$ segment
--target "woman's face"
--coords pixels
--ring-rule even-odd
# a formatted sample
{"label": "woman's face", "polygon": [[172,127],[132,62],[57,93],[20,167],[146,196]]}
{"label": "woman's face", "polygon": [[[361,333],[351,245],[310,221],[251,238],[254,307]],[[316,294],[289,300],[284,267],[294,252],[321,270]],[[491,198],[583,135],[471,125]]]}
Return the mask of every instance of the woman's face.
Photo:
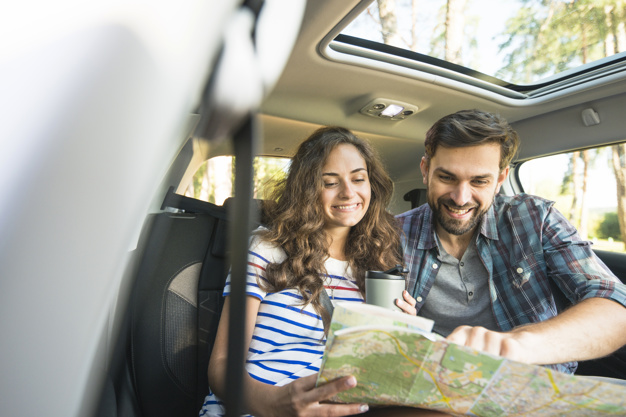
{"label": "woman's face", "polygon": [[321,201],[325,217],[325,229],[330,232],[338,232],[342,229],[348,230],[363,218],[369,207],[371,196],[371,189],[366,162],[355,146],[348,144],[341,144],[334,148],[329,155],[322,171],[324,186],[321,197]]}

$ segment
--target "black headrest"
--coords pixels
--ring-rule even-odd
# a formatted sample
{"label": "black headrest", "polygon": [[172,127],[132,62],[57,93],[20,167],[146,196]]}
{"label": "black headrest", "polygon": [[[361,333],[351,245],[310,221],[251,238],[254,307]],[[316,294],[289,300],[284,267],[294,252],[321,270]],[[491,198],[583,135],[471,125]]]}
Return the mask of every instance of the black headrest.
{"label": "black headrest", "polygon": [[204,201],[181,195],[175,193],[174,187],[170,187],[165,197],[161,207],[161,211],[167,207],[182,210],[189,213],[205,213],[218,218],[225,218],[226,214],[225,210],[220,206]]}
{"label": "black headrest", "polygon": [[[262,199],[252,199],[253,208],[256,209],[255,229],[259,222],[261,225],[265,225],[268,223],[265,221],[263,207],[266,201]],[[226,214],[230,210],[230,206],[234,203],[234,197],[229,197],[224,200],[222,207],[226,210]]]}
{"label": "black headrest", "polygon": [[405,194],[403,198],[406,202],[407,201],[411,202],[411,208],[417,207],[425,203],[427,199],[426,193],[426,189],[413,189]]}

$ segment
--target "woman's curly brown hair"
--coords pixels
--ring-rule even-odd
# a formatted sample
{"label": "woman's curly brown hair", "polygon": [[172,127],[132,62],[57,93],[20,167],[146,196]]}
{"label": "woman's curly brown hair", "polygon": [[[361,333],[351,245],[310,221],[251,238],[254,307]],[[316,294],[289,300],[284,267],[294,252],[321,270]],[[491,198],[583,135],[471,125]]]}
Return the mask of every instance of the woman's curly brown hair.
{"label": "woman's curly brown hair", "polygon": [[324,230],[325,219],[321,201],[323,186],[322,169],[331,151],[340,144],[348,144],[356,147],[366,163],[371,189],[370,205],[363,219],[350,230],[345,249],[345,255],[360,291],[364,294],[365,271],[370,270],[384,270],[402,263],[400,249],[400,230],[393,216],[386,209],[392,199],[393,183],[371,145],[343,127],[324,127],[317,130],[300,145],[290,165],[287,177],[278,183],[269,199],[264,206],[264,216],[267,220],[268,230],[262,234],[263,239],[283,248],[288,256],[284,262],[270,264],[266,270],[267,284],[259,282],[267,292],[277,292],[287,288],[297,288],[303,297],[303,306],[311,303],[322,318],[326,332],[330,321],[330,314],[320,305],[319,294],[324,291],[325,271],[324,263],[329,256],[327,235]]}

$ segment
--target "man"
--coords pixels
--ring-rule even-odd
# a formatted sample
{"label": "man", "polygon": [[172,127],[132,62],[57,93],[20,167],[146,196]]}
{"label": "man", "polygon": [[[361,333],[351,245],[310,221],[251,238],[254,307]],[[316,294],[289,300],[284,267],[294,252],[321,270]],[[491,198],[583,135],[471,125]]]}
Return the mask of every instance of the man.
{"label": "man", "polygon": [[398,216],[403,228],[403,247],[409,272],[404,300],[398,300],[396,304],[406,312],[435,320],[435,330],[453,342],[526,363],[546,365],[564,372],[575,372],[577,360],[585,360],[608,355],[626,343],[626,288],[592,251],[590,243],[582,240],[573,226],[552,206],[552,202],[530,195],[503,196],[498,193],[509,172],[509,165],[519,146],[518,135],[505,120],[496,115],[477,110],[467,110],[443,117],[426,134],[425,151],[420,166],[427,189],[428,203]]}

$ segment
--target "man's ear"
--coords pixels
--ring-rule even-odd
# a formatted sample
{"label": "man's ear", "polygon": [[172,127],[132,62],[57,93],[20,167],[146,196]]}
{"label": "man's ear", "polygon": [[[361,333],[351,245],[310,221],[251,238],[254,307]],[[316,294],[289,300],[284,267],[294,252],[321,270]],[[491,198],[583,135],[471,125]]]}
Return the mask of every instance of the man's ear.
{"label": "man's ear", "polygon": [[500,172],[497,183],[496,192],[500,192],[501,187],[503,183],[506,179],[509,173],[510,168],[508,166]]}
{"label": "man's ear", "polygon": [[427,158],[425,157],[421,157],[420,167],[423,177],[423,182],[426,186],[427,184],[429,162]]}

